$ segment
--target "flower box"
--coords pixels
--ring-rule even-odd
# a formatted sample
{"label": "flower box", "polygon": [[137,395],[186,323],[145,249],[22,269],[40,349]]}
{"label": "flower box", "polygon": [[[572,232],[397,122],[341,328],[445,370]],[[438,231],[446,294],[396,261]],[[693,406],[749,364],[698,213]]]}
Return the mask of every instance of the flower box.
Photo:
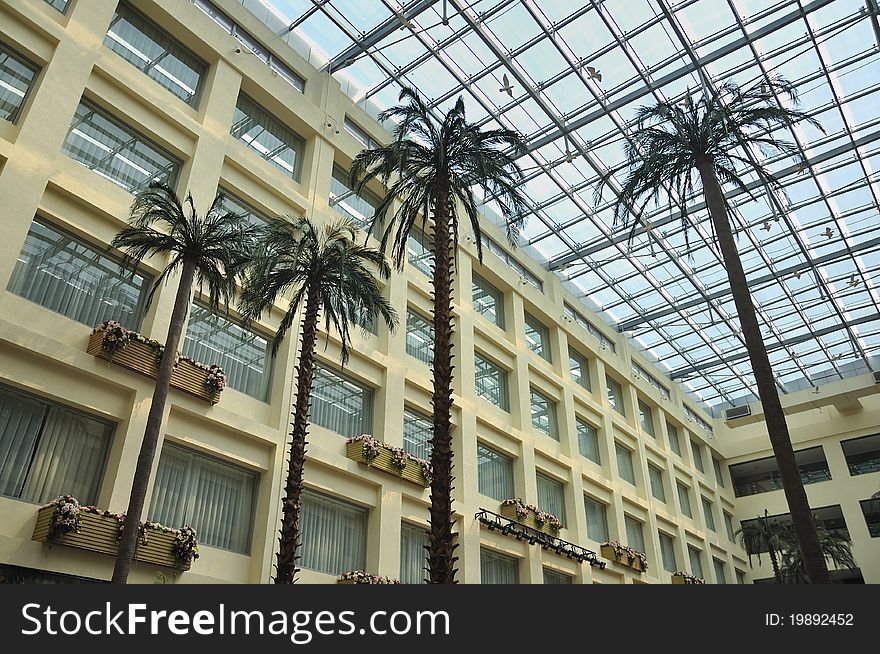
{"label": "flower box", "polygon": [[644,553],[640,552],[629,547],[615,542],[608,542],[601,545],[600,552],[602,556],[624,566],[629,567],[641,573],[647,570],[647,562]]}
{"label": "flower box", "polygon": [[[154,379],[158,376],[159,361],[161,354],[161,344],[141,336],[135,332],[118,327],[127,333],[125,344],[114,351],[105,348],[106,322],[93,330],[86,351],[92,355]],[[216,404],[219,400],[221,390],[211,390],[208,385],[208,378],[212,368],[181,356],[173,370],[170,385],[178,389],[191,394],[203,400]]]}
{"label": "flower box", "polygon": [[368,434],[348,439],[346,446],[346,457],[367,466],[372,467],[426,488],[430,484],[430,464],[426,461],[413,456],[400,449],[379,442]]}
{"label": "flower box", "polygon": [[337,584],[344,585],[362,584],[373,585],[400,585],[402,582],[396,579],[372,574],[361,570],[344,573],[337,578]]}
{"label": "flower box", "polygon": [[[52,517],[56,510],[56,503],[54,502],[39,508],[31,540],[83,549],[116,557],[118,550],[118,542],[125,515],[116,515],[91,507],[80,507],[77,515],[78,531],[69,531],[50,539],[50,532]],[[139,539],[134,558],[138,561],[173,568],[184,571],[189,570],[194,559],[198,558],[197,545],[193,556],[184,562],[179,561],[175,555],[175,542],[180,532],[154,523],[146,523]]]}
{"label": "flower box", "polygon": [[555,536],[563,526],[561,522],[555,515],[545,512],[534,506],[525,504],[520,499],[509,499],[502,502],[500,513],[502,516],[516,521],[540,532]]}
{"label": "flower box", "polygon": [[677,585],[702,585],[706,583],[703,578],[699,578],[685,572],[675,572],[672,576],[672,584]]}

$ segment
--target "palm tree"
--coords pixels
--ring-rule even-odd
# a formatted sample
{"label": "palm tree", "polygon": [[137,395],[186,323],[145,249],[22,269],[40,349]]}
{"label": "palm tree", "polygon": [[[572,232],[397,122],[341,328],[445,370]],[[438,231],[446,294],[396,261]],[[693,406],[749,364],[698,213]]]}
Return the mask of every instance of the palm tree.
{"label": "palm tree", "polygon": [[776,583],[782,583],[783,579],[780,569],[779,556],[788,544],[784,537],[783,533],[786,528],[785,524],[777,520],[771,521],[768,517],[768,513],[765,508],[764,516],[759,516],[756,520],[745,523],[736,531],[734,535],[748,555],[750,566],[753,556],[757,557],[760,565],[761,553],[767,551],[770,559]]}
{"label": "palm tree", "polygon": [[[522,139],[516,132],[504,129],[484,130],[466,121],[464,103],[461,96],[440,122],[436,121],[414,89],[404,88],[399,95],[400,104],[380,114],[380,120],[396,119],[391,144],[363,151],[353,161],[350,180],[359,193],[370,180],[377,179],[389,190],[375,211],[370,230],[377,224],[382,227],[381,246],[384,251],[390,240],[392,261],[401,269],[406,259],[408,237],[418,221],[424,226],[433,218],[433,285],[434,305],[433,409],[432,468],[429,542],[427,548],[429,583],[454,583],[456,574],[453,537],[451,412],[453,371],[451,287],[459,235],[459,202],[470,223],[480,260],[482,256],[481,232],[475,189],[480,188],[498,204],[507,223],[509,239],[513,242],[523,219],[525,200],[520,191],[523,175],[514,160],[525,152]],[[387,220],[396,199],[400,204]]]}
{"label": "palm tree", "polygon": [[[753,197],[743,178],[744,173],[753,173],[769,193],[782,190],[780,180],[760,161],[774,153],[799,159],[800,153],[794,144],[776,137],[774,131],[803,121],[821,129],[819,123],[803,113],[784,107],[776,98],[786,99],[793,107],[797,102],[796,91],[792,84],[779,77],[744,90],[732,83],[722,84],[718,93],[704,94],[695,101],[688,97],[684,103],[664,101],[638,109],[633,138],[625,144],[625,156],[628,175],[615,203],[615,222],[633,220],[630,239],[640,224],[649,228],[642,211],[651,202],[659,203],[662,193],[676,193],[684,205],[696,186],[695,174],[699,181],[728,276],[732,293],[788,505],[811,583],[830,583],[830,577],[821,550],[776,387],[774,377],[728,217],[729,205],[720,185],[729,184]],[[597,203],[610,177],[609,173],[597,188]],[[746,152],[756,148],[762,153],[759,157],[749,157]],[[683,206],[682,221],[687,230],[687,212]]]}
{"label": "palm tree", "polygon": [[[857,565],[852,554],[852,542],[849,536],[836,531],[829,531],[819,524],[817,529],[821,546],[825,559],[829,561],[837,568],[855,569]],[[783,543],[783,550],[780,573],[783,580],[793,583],[807,583],[805,564],[798,545],[795,532],[790,524],[785,524],[781,534],[781,539]]]}
{"label": "palm tree", "polygon": [[123,265],[135,270],[139,262],[151,256],[166,256],[169,261],[150,289],[147,299],[149,305],[157,289],[179,270],[180,276],[164,350],[162,354],[141,448],[137,462],[125,521],[112,578],[112,583],[126,583],[134,555],[144,502],[181,335],[191,301],[194,280],[202,287],[208,286],[209,308],[216,311],[221,301],[228,307],[234,288],[235,280],[247,264],[255,233],[238,215],[220,211],[223,194],[217,194],[204,217],[197,213],[190,193],[182,203],[171,187],[164,183],[153,182],[135,198],[130,211],[129,226],[121,230],[110,244],[125,251]]}
{"label": "palm tree", "polygon": [[254,320],[271,308],[280,297],[291,293],[289,307],[282,318],[273,343],[272,352],[274,356],[300,308],[304,305],[292,430],[290,438],[290,455],[283,504],[275,583],[293,583],[296,572],[302,486],[307,440],[315,351],[320,313],[324,313],[325,332],[333,328],[341,339],[341,359],[344,366],[349,356],[351,323],[364,323],[380,315],[392,330],[396,325],[396,313],[382,294],[382,288],[370,268],[375,268],[383,281],[391,275],[382,251],[355,243],[356,227],[351,221],[344,219],[320,229],[304,216],[290,220],[274,219],[265,228],[242,294],[243,311],[249,320]]}

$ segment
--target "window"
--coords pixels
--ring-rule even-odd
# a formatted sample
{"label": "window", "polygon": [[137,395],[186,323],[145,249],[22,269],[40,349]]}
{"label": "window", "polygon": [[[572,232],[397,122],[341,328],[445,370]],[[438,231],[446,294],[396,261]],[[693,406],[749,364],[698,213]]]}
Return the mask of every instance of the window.
{"label": "window", "polygon": [[652,375],[643,367],[634,361],[631,361],[631,370],[636,377],[643,379],[650,385],[658,391],[662,398],[667,400],[670,399],[670,395],[669,391],[657,378]]}
{"label": "window", "polygon": [[525,312],[525,338],[528,349],[537,354],[548,362],[552,362],[549,338],[549,332],[548,328],[535,318],[529,314]]}
{"label": "window", "polygon": [[40,504],[50,501],[63,494],[72,494],[85,506],[96,502],[113,429],[112,425],[72,409],[4,388],[0,386],[0,495]]}
{"label": "window", "polygon": [[659,532],[659,540],[661,557],[663,569],[671,573],[677,572],[678,570],[675,554],[674,539],[670,536],[662,532]]}
{"label": "window", "polygon": [[701,498],[704,516],[707,528],[712,531],[716,531],[716,528],[712,503],[706,498],[701,496]]}
{"label": "window", "polygon": [[[501,246],[483,233],[482,238],[483,247],[497,256],[509,265],[515,271],[520,275],[523,281],[531,285],[543,293],[543,282],[534,274],[522,265]],[[484,205],[483,210],[487,209]]]}
{"label": "window", "polygon": [[[812,507],[812,513],[818,526],[822,527],[826,532],[833,533],[846,538],[850,538],[850,534],[842,511],[840,505],[832,505],[823,507]],[[791,525],[791,518],[789,513],[772,515],[767,518],[770,523],[780,523]],[[740,521],[741,527],[746,530],[754,526],[758,518]],[[760,549],[761,554],[767,551],[766,547]]]}
{"label": "window", "polygon": [[233,213],[239,215],[247,224],[260,228],[270,221],[269,217],[245,202],[233,194],[222,188],[218,188],[218,192],[223,193],[223,198],[219,204],[218,208],[221,213]]}
{"label": "window", "polygon": [[692,546],[688,545],[688,552],[691,570],[691,574],[699,578],[703,578],[704,577],[700,550],[697,549]]}
{"label": "window", "polygon": [[641,400],[638,400],[639,421],[643,431],[656,438],[651,407]]}
{"label": "window", "polygon": [[192,304],[190,311],[190,316],[182,348],[183,353],[201,363],[219,365],[226,374],[229,387],[260,400],[268,400],[271,371],[270,346],[267,339],[213,312],[201,304]]}
{"label": "window", "polygon": [[723,473],[721,464],[717,458],[713,457],[713,465],[717,483],[722,487],[726,486]]}
{"label": "window", "polygon": [[505,328],[503,295],[501,291],[477,274],[473,273],[472,277],[473,287],[473,293],[472,298],[474,310],[492,323],[503,329]]}
{"label": "window", "polygon": [[304,568],[335,575],[351,571],[365,569],[366,561],[367,519],[367,509],[306,489],[302,494],[301,527],[302,546],[301,551],[302,556],[300,564]]}
{"label": "window", "polygon": [[488,550],[481,548],[480,552],[481,570],[481,584],[514,584],[518,583],[518,573],[519,563],[517,559]]}
{"label": "window", "polygon": [[865,500],[861,500],[860,504],[870,536],[874,538],[880,537],[880,500],[876,499],[869,499]]}
{"label": "window", "polygon": [[739,569],[735,569],[735,572],[737,583],[738,584],[742,585],[746,583],[745,576],[745,572]]}
{"label": "window", "polygon": [[428,543],[428,535],[425,528],[402,522],[401,528],[400,567],[400,582],[407,584],[424,584],[427,576],[427,554],[425,547]]}
{"label": "window", "polygon": [[433,424],[431,418],[420,413],[405,407],[403,414],[404,421],[403,428],[404,445],[403,449],[411,455],[427,460],[431,458],[431,440],[433,436]]}
{"label": "window", "polygon": [[682,458],[681,442],[680,444],[678,429],[673,425],[667,422],[667,431],[670,449],[678,456]]}
{"label": "window", "polygon": [[[729,469],[735,496],[740,497],[782,489],[782,483],[776,459],[771,456],[730,466]],[[800,472],[802,481],[805,485],[830,480],[831,476],[822,446],[816,446],[808,449],[796,451],[795,456]]]}
{"label": "window", "polygon": [[421,361],[429,366],[433,366],[434,336],[433,326],[430,321],[411,309],[407,309],[406,337],[406,350],[408,354]]}
{"label": "window", "polygon": [[731,514],[726,511],[721,510],[723,514],[727,536],[731,542],[735,542],[735,532],[733,524],[733,518]]}
{"label": "window", "polygon": [[576,417],[576,428],[578,440],[578,445],[580,454],[597,464],[601,464],[601,459],[599,447],[597,429]]}
{"label": "window", "polygon": [[232,136],[244,143],[261,157],[290,177],[297,181],[301,180],[302,159],[305,143],[301,137],[243,93],[239,95],[231,129]]}
{"label": "window", "polygon": [[852,476],[876,472],[880,472],[880,433],[859,438],[841,441],[841,446],[848,465],[849,471]]}
{"label": "window", "polygon": [[355,194],[349,183],[349,174],[340,166],[334,165],[331,179],[330,204],[338,213],[353,221],[362,231],[367,232],[372,222],[376,208],[381,204],[380,198],[366,188],[362,190],[360,194]]}
{"label": "window", "polygon": [[514,498],[513,467],[513,462],[511,458],[478,442],[477,449],[478,481],[480,493],[500,501],[506,499]]}
{"label": "window", "polygon": [[543,569],[543,584],[572,584],[572,579],[569,575],[544,568]]}
{"label": "window", "polygon": [[509,405],[507,372],[492,363],[475,352],[474,363],[475,385],[476,394],[505,411],[509,411]]}
{"label": "window", "polygon": [[691,445],[694,465],[699,471],[703,473],[705,472],[702,457],[701,448],[699,444],[692,440]]}
{"label": "window", "polygon": [[8,287],[9,291],[78,322],[92,327],[111,318],[133,330],[139,327],[145,290],[151,280],[143,275],[126,271],[114,260],[95,248],[36,218],[32,223],[13,270]]}
{"label": "window", "polygon": [[540,473],[536,474],[537,482],[538,504],[539,508],[556,516],[564,523],[565,521],[565,511],[564,488],[562,483],[547,476]]}
{"label": "window", "polygon": [[636,484],[634,468],[633,464],[632,451],[615,441],[615,447],[619,476],[623,479],[634,485]]}
{"label": "window", "polygon": [[611,407],[622,415],[626,415],[623,398],[623,394],[621,385],[610,377],[606,377],[608,400]]}
{"label": "window", "polygon": [[256,475],[247,469],[166,442],[162,449],[149,508],[150,519],[171,527],[190,525],[197,531],[199,543],[245,554],[249,553],[256,491]]}
{"label": "window", "polygon": [[587,522],[587,534],[590,539],[601,543],[609,541],[609,533],[607,521],[607,511],[605,505],[587,496],[584,497]]}
{"label": "window", "polygon": [[599,341],[601,347],[612,350],[610,351],[615,353],[615,343],[609,338],[582,314],[566,302],[564,305],[564,315],[587,330],[591,334]]}
{"label": "window", "polygon": [[22,106],[23,106],[39,72],[39,68],[8,48],[0,44],[0,117],[12,123],[18,120]]}
{"label": "window", "polygon": [[663,479],[663,473],[661,469],[651,464],[648,464],[648,468],[652,495],[660,501],[665,503],[666,501]]}
{"label": "window", "polygon": [[629,516],[625,516],[625,524],[627,539],[627,545],[640,552],[645,553],[646,551],[643,530],[643,526],[641,522]]}
{"label": "window", "polygon": [[69,0],[43,0],[48,4],[55,9],[62,13],[62,14],[66,12],[67,7],[69,3]]}
{"label": "window", "polygon": [[197,106],[201,83],[207,69],[207,64],[143,15],[124,2],[120,2],[117,8],[104,41],[106,46],[176,96],[193,107]]}
{"label": "window", "polygon": [[693,518],[688,487],[677,481],[677,485],[680,509],[685,516],[689,518]]}
{"label": "window", "polygon": [[130,192],[136,192],[147,187],[151,181],[163,181],[174,187],[181,165],[180,160],[123,124],[89,101],[82,99],[76,110],[72,123],[62,145],[62,152],[99,175]]}
{"label": "window", "polygon": [[589,367],[588,360],[576,351],[569,349],[569,366],[572,379],[575,383],[589,391],[592,391],[589,373]]}
{"label": "window", "polygon": [[726,584],[725,562],[713,557],[713,563],[716,580],[716,584]]}
{"label": "window", "polygon": [[550,437],[558,441],[559,439],[556,412],[556,406],[554,402],[534,389],[531,389],[530,393],[531,397],[531,407],[532,423],[535,428]]}
{"label": "window", "polygon": [[372,432],[372,412],[373,394],[371,390],[330,369],[316,364],[314,374],[311,417],[313,423],[348,437],[356,436]]}
{"label": "window", "polygon": [[410,230],[407,240],[407,251],[409,264],[422,273],[431,278],[434,265],[434,256],[431,246],[431,242],[426,234],[414,227]]}
{"label": "window", "polygon": [[344,129],[362,144],[366,149],[376,149],[382,146],[376,141],[361,127],[347,115],[344,117]]}

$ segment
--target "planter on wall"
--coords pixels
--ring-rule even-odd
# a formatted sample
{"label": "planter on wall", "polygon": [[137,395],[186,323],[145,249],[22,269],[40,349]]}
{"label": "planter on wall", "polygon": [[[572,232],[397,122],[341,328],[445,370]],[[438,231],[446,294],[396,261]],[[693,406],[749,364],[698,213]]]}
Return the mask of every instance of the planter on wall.
{"label": "planter on wall", "polygon": [[[509,499],[502,502],[500,514],[505,517],[523,524],[528,527],[547,534],[556,536],[562,527],[561,521],[555,516],[541,511],[536,507],[522,503],[519,499]],[[538,515],[543,515],[544,519],[540,520]]]}
{"label": "planter on wall", "polygon": [[[368,435],[362,435],[348,440],[346,446],[346,457],[361,464],[374,468],[421,486],[426,487],[430,485],[430,463],[404,452],[401,448],[396,448],[380,442]],[[403,462],[402,466],[394,461]]]}
{"label": "planter on wall", "polygon": [[703,578],[696,577],[685,572],[675,572],[672,576],[672,584],[677,585],[702,585],[706,583]]}
{"label": "planter on wall", "polygon": [[[124,346],[111,354],[103,347],[104,333],[99,327],[91,335],[86,352],[92,355],[156,380],[159,365],[158,350],[144,339],[131,338]],[[210,391],[207,384],[209,372],[207,367],[182,357],[174,368],[170,382],[171,386],[214,404],[219,401],[220,391]],[[138,336],[134,331],[128,333]]]}
{"label": "planter on wall", "polygon": [[601,555],[619,564],[633,569],[639,572],[643,572],[647,570],[647,563],[644,558],[644,554],[626,546],[616,543],[602,543],[600,551]]}
{"label": "planter on wall", "polygon": [[378,585],[400,585],[402,582],[396,579],[372,574],[361,570],[344,573],[338,577],[336,583],[342,585],[353,585],[357,584]]}

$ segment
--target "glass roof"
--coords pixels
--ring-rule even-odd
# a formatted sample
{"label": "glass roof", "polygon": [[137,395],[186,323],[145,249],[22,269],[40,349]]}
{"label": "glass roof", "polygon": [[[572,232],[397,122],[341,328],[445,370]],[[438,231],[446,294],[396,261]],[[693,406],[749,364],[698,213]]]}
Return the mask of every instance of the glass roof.
{"label": "glass roof", "polygon": [[[673,100],[701,87],[709,91],[726,79],[745,85],[779,74],[797,84],[802,108],[821,122],[826,132],[798,125],[782,136],[797,143],[809,165],[771,158],[769,167],[784,180],[784,193],[768,194],[751,175],[754,197],[726,188],[735,210],[731,218],[780,390],[787,393],[878,368],[880,348],[880,115],[880,31],[875,0],[553,0],[408,0],[242,0],[259,18],[307,43],[309,60],[329,69],[352,98],[372,114],[395,104],[401,83],[419,88],[439,115],[463,94],[469,119],[485,126],[513,128],[525,134],[529,153],[519,162],[526,172],[531,209],[523,234],[524,249],[657,361],[660,368],[709,407],[754,400],[756,389],[719,252],[713,243],[702,197],[678,198],[649,212],[651,228],[627,242],[627,229],[613,224],[611,207],[623,173],[617,173],[597,205],[593,199],[600,174],[623,163],[622,145],[631,135],[635,109],[662,99]],[[686,240],[678,207],[685,201],[690,209]]]}

